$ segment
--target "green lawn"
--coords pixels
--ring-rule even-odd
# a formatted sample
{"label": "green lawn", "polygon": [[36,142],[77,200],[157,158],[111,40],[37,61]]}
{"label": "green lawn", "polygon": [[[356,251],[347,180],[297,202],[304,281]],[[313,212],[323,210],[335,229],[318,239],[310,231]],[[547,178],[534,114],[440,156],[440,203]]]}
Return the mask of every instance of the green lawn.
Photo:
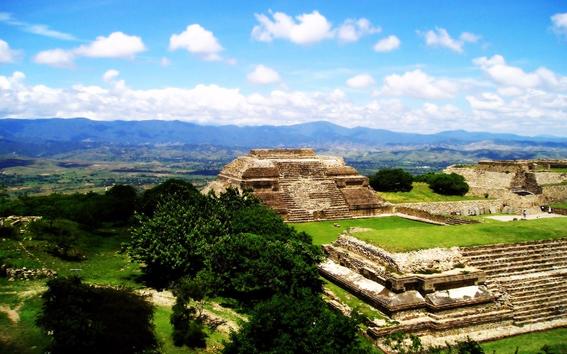
{"label": "green lawn", "polygon": [[383,217],[356,219],[350,219],[331,221],[324,221],[292,224],[299,231],[303,231],[309,234],[313,237],[313,243],[318,245],[332,243],[342,232],[348,228],[353,227],[387,230],[395,230],[409,228],[432,228],[434,225],[393,216],[394,217]]}
{"label": "green lawn", "polygon": [[567,201],[562,201],[564,202],[560,202],[558,203],[552,204],[552,207],[557,208],[562,208],[567,209]]}
{"label": "green lawn", "polygon": [[380,197],[389,202],[394,203],[426,202],[458,201],[467,200],[474,200],[483,199],[482,197],[474,196],[448,196],[435,193],[430,189],[427,183],[423,182],[413,182],[413,189],[409,192],[377,192]]}
{"label": "green lawn", "polygon": [[385,315],[376,309],[337,285],[323,278],[324,287],[331,291],[336,296],[341,300],[341,302],[347,305],[352,309],[355,309],[370,320],[375,319],[384,319],[387,317]]}
{"label": "green lawn", "polygon": [[[391,251],[406,251],[436,247],[467,246],[500,243],[512,243],[544,239],[567,237],[567,218],[557,218],[515,221],[516,222],[500,222],[492,220],[478,224],[451,226],[439,226],[408,220],[398,217],[380,217],[376,218],[318,222],[294,224],[295,228],[300,231],[305,231],[311,235],[315,244],[323,244],[333,242],[343,230],[348,227],[368,228],[369,230],[355,233],[356,237]],[[333,227],[335,222],[341,227]]]}
{"label": "green lawn", "polygon": [[540,349],[545,345],[551,346],[552,350],[548,353],[556,353],[558,354],[567,353],[567,328],[561,328],[545,331],[525,334],[490,342],[482,343],[483,348],[487,354],[511,354],[516,353],[516,348],[518,348],[517,354],[526,354],[545,353]]}

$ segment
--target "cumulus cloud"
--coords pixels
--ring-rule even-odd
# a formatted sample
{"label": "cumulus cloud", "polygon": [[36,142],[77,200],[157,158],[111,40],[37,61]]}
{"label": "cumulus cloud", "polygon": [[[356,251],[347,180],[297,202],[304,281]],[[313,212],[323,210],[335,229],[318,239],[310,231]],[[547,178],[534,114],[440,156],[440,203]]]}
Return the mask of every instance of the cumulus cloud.
{"label": "cumulus cloud", "polygon": [[160,66],[165,67],[167,67],[171,65],[171,61],[170,59],[166,57],[162,57],[160,60]]}
{"label": "cumulus cloud", "polygon": [[76,40],[75,36],[71,34],[51,29],[49,26],[41,24],[34,24],[21,21],[17,20],[12,14],[5,12],[0,12],[0,22],[4,23],[8,25],[16,27],[26,32],[42,36],[63,40]]}
{"label": "cumulus cloud", "polygon": [[14,62],[19,55],[19,52],[11,48],[7,42],[1,39],[0,40],[0,64],[10,63]]}
{"label": "cumulus cloud", "polygon": [[450,80],[435,78],[418,69],[416,70],[407,72],[401,75],[396,74],[390,75],[384,78],[383,86],[378,93],[380,95],[401,96],[405,96],[424,99],[445,99],[454,97],[458,89],[458,85]]}
{"label": "cumulus cloud", "polygon": [[361,18],[359,19],[347,19],[336,31],[337,38],[342,42],[354,42],[358,41],[361,37],[372,34],[379,33],[382,28],[373,26],[369,20],[365,18]]}
{"label": "cumulus cloud", "polygon": [[430,47],[439,47],[446,48],[458,53],[463,53],[463,48],[466,43],[475,43],[481,38],[477,35],[469,32],[464,32],[456,39],[450,36],[447,30],[443,28],[437,28],[434,30],[430,30],[423,32],[418,31],[418,34],[425,39],[425,44]]}
{"label": "cumulus cloud", "polygon": [[109,69],[104,73],[102,77],[103,81],[107,82],[111,82],[119,76],[120,72],[117,70],[113,69]]}
{"label": "cumulus cloud", "polygon": [[[401,97],[375,96],[366,102],[353,102],[342,90],[318,91],[297,91],[285,89],[275,89],[265,94],[245,94],[237,88],[200,84],[193,87],[168,87],[156,89],[137,89],[129,87],[124,81],[115,79],[112,85],[77,85],[61,88],[26,83],[24,73],[16,72],[9,76],[0,76],[0,118],[55,117],[85,117],[98,120],[123,119],[141,120],[148,119],[179,119],[204,124],[229,124],[248,125],[271,124],[293,124],[324,119],[345,126],[366,126],[403,131],[430,132],[451,129],[486,130],[489,125],[492,131],[502,131],[529,134],[567,134],[567,94],[563,92],[547,92],[541,89],[523,89],[519,95],[506,97],[493,92],[469,93],[466,97],[467,106],[463,107],[426,101],[416,107],[415,102],[408,103]],[[429,77],[434,86],[440,80]]]}
{"label": "cumulus cloud", "polygon": [[373,47],[374,51],[379,52],[390,52],[399,48],[401,43],[398,37],[394,35],[390,35],[390,36],[384,38],[378,41]]}
{"label": "cumulus cloud", "polygon": [[119,32],[113,32],[108,37],[100,36],[93,41],[85,45],[82,45],[76,48],[67,50],[63,49],[53,49],[39,52],[34,58],[35,63],[48,65],[61,68],[68,68],[73,67],[75,58],[80,57],[107,58],[111,58],[132,59],[138,54],[146,50],[144,43],[140,37],[126,34]]}
{"label": "cumulus cloud", "polygon": [[489,58],[487,57],[480,57],[473,60],[473,63],[486,73],[496,83],[512,87],[527,88],[533,88],[543,86],[555,87],[561,84],[567,84],[567,78],[560,77],[550,70],[544,67],[541,67],[532,72],[527,72],[520,68],[515,66],[508,65],[502,55],[495,55]]}
{"label": "cumulus cloud", "polygon": [[136,55],[146,50],[144,43],[140,37],[131,35],[124,34],[123,32],[113,32],[107,37],[101,36],[97,37],[94,41],[86,45],[81,46],[74,50],[74,53],[79,56],[102,58],[132,58]]}
{"label": "cumulus cloud", "polygon": [[70,68],[74,67],[75,54],[71,51],[60,49],[54,49],[50,50],[42,51],[35,55],[34,62],[60,68]]}
{"label": "cumulus cloud", "polygon": [[551,16],[552,27],[555,33],[562,35],[567,36],[567,13],[558,13]]}
{"label": "cumulus cloud", "polygon": [[283,39],[299,45],[309,45],[323,40],[335,38],[344,43],[349,43],[357,41],[364,36],[380,32],[381,28],[374,26],[367,18],[351,19],[347,19],[338,28],[333,28],[332,23],[324,16],[317,11],[309,13],[304,13],[294,17],[282,12],[272,12],[271,10],[266,14],[255,14],[258,24],[254,26],[251,35],[255,40],[263,42],[271,42],[275,39]]}
{"label": "cumulus cloud", "polygon": [[276,39],[285,39],[297,44],[308,45],[325,39],[332,38],[333,36],[331,23],[322,15],[317,10],[310,13],[306,13],[299,15],[294,18],[282,12],[271,13],[272,19],[268,16],[263,14],[254,14],[259,24],[253,27],[252,36],[255,40],[266,42],[270,42]]}
{"label": "cumulus cloud", "polygon": [[273,69],[263,65],[257,65],[254,70],[247,75],[248,81],[254,84],[264,85],[276,83],[280,81],[280,76],[278,72]]}
{"label": "cumulus cloud", "polygon": [[375,80],[374,79],[371,75],[367,74],[360,74],[352,77],[347,80],[346,83],[350,88],[361,89],[367,88],[375,84]]}
{"label": "cumulus cloud", "polygon": [[223,49],[219,42],[212,32],[207,30],[198,24],[191,24],[182,32],[178,34],[173,34],[170,38],[169,45],[169,49],[172,50],[184,49],[191,53],[196,55],[207,61],[216,61],[221,59],[219,54]]}

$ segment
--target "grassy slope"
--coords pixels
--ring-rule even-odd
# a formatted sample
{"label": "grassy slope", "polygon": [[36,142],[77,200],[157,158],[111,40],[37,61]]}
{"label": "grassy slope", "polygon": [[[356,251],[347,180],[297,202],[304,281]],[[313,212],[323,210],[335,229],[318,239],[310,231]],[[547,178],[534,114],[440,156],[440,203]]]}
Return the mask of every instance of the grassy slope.
{"label": "grassy slope", "polygon": [[[81,262],[67,262],[52,256],[45,251],[42,241],[22,241],[23,245],[33,256],[22,250],[21,246],[16,241],[5,239],[0,239],[0,253],[16,254],[19,264],[31,266],[45,266],[56,271],[61,275],[79,274],[87,283],[114,286],[120,285],[132,288],[140,288],[144,286],[135,280],[141,275],[139,265],[129,261],[127,256],[119,252],[121,243],[125,241],[127,236],[127,229],[112,229],[100,230],[94,233],[85,232],[76,227],[80,240],[80,246],[85,252],[88,259]],[[0,278],[0,306],[7,306],[12,309],[19,306],[20,321],[16,323],[11,322],[5,313],[0,312],[0,353],[42,353],[49,340],[34,323],[35,319],[41,308],[41,294],[45,289],[45,280],[8,282],[5,278]],[[171,326],[169,322],[171,308],[166,306],[157,306],[154,315],[154,322],[156,329],[156,334],[162,344],[163,353],[192,353],[188,348],[178,348],[173,345],[171,338]],[[212,331],[208,340],[209,346],[208,351],[213,348],[219,349],[222,341],[228,338],[228,334]],[[72,227],[77,225],[69,222]]]}
{"label": "grassy slope", "polygon": [[567,209],[567,201],[563,201],[563,202],[553,204],[552,207],[558,208],[562,208]]}
{"label": "grassy slope", "polygon": [[483,198],[476,196],[447,196],[434,193],[429,187],[427,183],[421,182],[413,182],[413,189],[409,192],[378,192],[378,195],[388,202],[395,203],[424,202],[458,201],[465,200],[477,200]]}
{"label": "grassy slope", "polygon": [[509,354],[515,353],[516,348],[518,348],[518,354],[524,354],[543,353],[540,349],[545,345],[553,346],[554,351],[551,353],[567,353],[567,328],[560,328],[542,332],[530,333],[507,338],[491,342],[483,343],[482,346],[486,353]]}
{"label": "grassy slope", "polygon": [[334,222],[318,222],[297,224],[293,225],[298,230],[307,232],[312,235],[315,244],[322,244],[332,242],[347,227],[353,226],[372,229],[354,234],[359,238],[375,244],[392,251],[406,251],[426,248],[439,247],[466,246],[499,243],[511,243],[534,240],[567,237],[567,218],[560,218],[529,220],[510,222],[487,221],[479,224],[452,226],[436,226],[408,220],[397,217],[382,217],[376,218],[336,221],[342,227],[333,227]]}

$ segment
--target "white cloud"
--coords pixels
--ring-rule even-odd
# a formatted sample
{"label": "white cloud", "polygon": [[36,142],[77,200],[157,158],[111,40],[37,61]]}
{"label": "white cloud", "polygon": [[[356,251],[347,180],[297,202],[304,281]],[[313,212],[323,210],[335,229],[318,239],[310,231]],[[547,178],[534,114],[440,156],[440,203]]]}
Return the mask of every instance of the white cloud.
{"label": "white cloud", "polygon": [[219,54],[223,49],[217,39],[212,32],[207,30],[198,24],[193,24],[188,26],[184,31],[178,34],[173,34],[170,38],[169,45],[169,49],[172,50],[184,49],[193,54],[197,55],[203,59],[209,61],[214,61],[222,59]]}
{"label": "white cloud", "polygon": [[280,76],[277,71],[271,68],[267,67],[263,65],[257,65],[254,70],[247,75],[247,78],[249,82],[262,85],[272,84],[281,81]]}
{"label": "white cloud", "polygon": [[270,42],[276,39],[285,39],[297,44],[306,45],[315,43],[333,37],[332,26],[330,22],[316,10],[311,13],[306,13],[299,15],[294,18],[282,12],[271,13],[272,19],[263,14],[254,14],[259,24],[253,27],[252,36],[255,40],[266,42]]}
{"label": "white cloud", "polygon": [[365,18],[361,18],[359,19],[348,19],[336,30],[338,41],[350,43],[358,41],[361,37],[381,32],[381,28],[373,26],[369,20]]}
{"label": "white cloud", "polygon": [[405,96],[424,99],[443,99],[452,98],[458,90],[458,85],[450,80],[435,78],[418,69],[416,70],[407,72],[401,75],[395,74],[387,76],[384,80],[383,85],[379,92],[380,95],[401,96]]}
{"label": "white cloud", "polygon": [[34,58],[35,63],[48,65],[61,68],[72,68],[74,65],[74,60],[78,57],[111,58],[132,59],[138,54],[146,50],[145,46],[141,38],[137,36],[129,35],[119,32],[113,32],[108,37],[100,36],[88,44],[72,49],[67,50],[63,49],[52,49],[39,52]]}
{"label": "white cloud", "polygon": [[347,86],[357,89],[362,89],[367,88],[375,84],[375,80],[374,79],[371,75],[367,74],[361,74],[353,76],[346,81]]}
{"label": "white cloud", "polygon": [[[346,126],[367,126],[400,131],[427,132],[454,129],[483,130],[514,132],[528,134],[544,134],[567,135],[567,96],[564,92],[547,92],[540,89],[523,89],[520,95],[504,97],[493,92],[471,93],[466,95],[468,106],[458,108],[451,104],[442,104],[425,101],[418,106],[401,98],[389,98],[382,95],[373,97],[367,102],[353,101],[341,90],[332,89],[328,91],[296,91],[285,89],[276,89],[264,94],[245,94],[237,88],[200,84],[193,87],[168,87],[156,89],[137,89],[129,87],[123,80],[115,80],[112,85],[97,86],[75,85],[65,88],[57,88],[44,85],[26,84],[24,73],[16,72],[10,76],[0,76],[0,118],[57,117],[84,117],[101,120],[122,119],[138,120],[153,119],[169,120],[183,118],[183,120],[204,124],[229,124],[248,125],[271,124],[292,124],[320,120],[326,120]],[[438,84],[439,79],[429,78],[433,85]]]}
{"label": "white cloud", "polygon": [[551,17],[552,27],[555,32],[560,35],[564,35],[567,36],[567,13],[558,13],[552,16]]}
{"label": "white cloud", "polygon": [[60,68],[70,68],[74,67],[74,61],[75,55],[70,51],[65,50],[61,49],[54,49],[50,50],[42,51],[35,55],[34,62]]}
{"label": "white cloud", "polygon": [[104,73],[102,77],[103,81],[107,82],[111,82],[119,76],[120,72],[117,70],[113,69],[109,69]]}
{"label": "white cloud", "polygon": [[0,64],[11,63],[15,61],[19,54],[19,52],[15,50],[10,48],[9,44],[5,41],[1,39],[0,40]]}
{"label": "white cloud", "polygon": [[373,49],[377,52],[389,52],[395,50],[399,48],[401,43],[398,37],[394,35],[390,35],[390,36],[384,38],[380,40],[374,45]]}
{"label": "white cloud", "polygon": [[545,67],[541,67],[532,72],[526,72],[518,67],[508,65],[505,60],[501,55],[495,55],[489,58],[487,57],[474,58],[473,63],[479,67],[493,80],[499,84],[512,87],[529,88],[533,88],[543,86],[553,87],[558,85],[562,82],[567,83],[567,78],[563,78],[559,77],[554,73]]}
{"label": "white cloud", "polygon": [[102,58],[132,58],[136,55],[146,50],[144,43],[140,37],[126,34],[122,32],[113,32],[107,37],[99,36],[92,42],[87,45],[81,46],[74,50],[74,53],[79,56]]}
{"label": "white cloud", "polygon": [[450,36],[446,29],[442,28],[437,28],[434,30],[429,30],[424,33],[418,31],[418,34],[424,37],[426,45],[432,47],[442,47],[447,48],[455,52],[462,53],[465,43],[473,43],[477,42],[481,38],[477,35],[469,32],[463,32],[458,39],[456,39]]}
{"label": "white cloud", "polygon": [[51,29],[49,26],[41,24],[33,24],[17,20],[9,13],[4,12],[0,12],[0,22],[7,24],[11,26],[17,27],[26,32],[47,37],[63,40],[76,40],[75,36],[71,34]]}

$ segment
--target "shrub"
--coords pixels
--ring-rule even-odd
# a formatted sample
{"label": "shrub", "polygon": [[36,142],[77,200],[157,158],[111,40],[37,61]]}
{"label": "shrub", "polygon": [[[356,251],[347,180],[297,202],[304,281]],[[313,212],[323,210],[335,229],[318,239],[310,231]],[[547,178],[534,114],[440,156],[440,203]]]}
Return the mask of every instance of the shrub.
{"label": "shrub", "polygon": [[4,226],[0,226],[0,238],[14,239],[18,239],[18,229],[12,226],[8,225],[2,225]]}
{"label": "shrub", "polygon": [[368,352],[359,339],[357,322],[352,319],[330,309],[319,296],[306,292],[301,296],[277,295],[267,301],[261,303],[254,308],[249,321],[243,324],[239,332],[233,332],[230,337],[231,343],[226,343],[223,353],[229,354],[244,353],[356,353],[364,353]]}
{"label": "shrub", "polygon": [[444,195],[462,195],[466,194],[469,190],[469,186],[465,181],[464,177],[458,174],[453,173],[449,174],[442,173],[438,173],[430,177],[428,182],[431,189],[436,193]]}
{"label": "shrub", "polygon": [[370,177],[369,182],[372,188],[378,191],[389,192],[407,192],[411,191],[412,187],[413,177],[407,172],[402,169],[384,169],[379,171],[374,175]]}
{"label": "shrub", "polygon": [[153,312],[153,306],[142,297],[126,289],[120,289],[96,287],[85,284],[77,277],[56,278],[47,282],[48,289],[42,296],[43,301],[42,310],[37,319],[37,325],[45,331],[51,338],[50,351],[57,353],[81,353],[85,354],[96,353],[147,353],[158,349],[158,343],[154,335],[152,320]]}

